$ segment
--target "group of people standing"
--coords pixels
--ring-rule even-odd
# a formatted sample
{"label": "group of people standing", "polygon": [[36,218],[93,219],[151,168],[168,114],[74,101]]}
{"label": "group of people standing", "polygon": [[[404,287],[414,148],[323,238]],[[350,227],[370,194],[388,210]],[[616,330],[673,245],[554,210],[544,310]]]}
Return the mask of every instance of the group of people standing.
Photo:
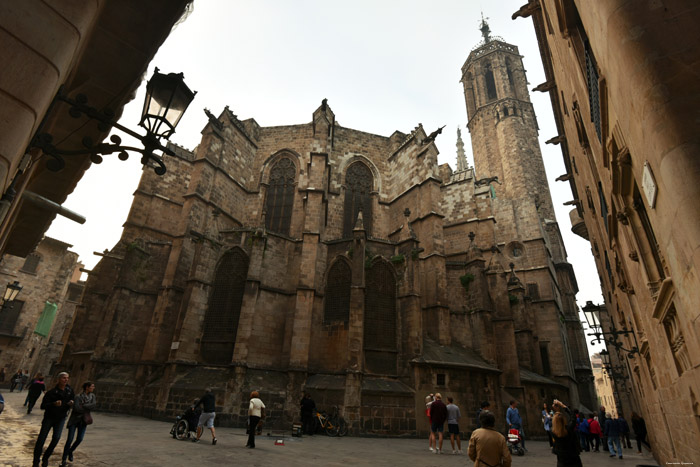
{"label": "group of people standing", "polygon": [[[61,466],[65,467],[68,461],[73,462],[73,453],[84,438],[87,426],[92,423],[91,411],[96,407],[96,399],[94,394],[95,384],[89,381],[84,383],[82,387],[83,391],[77,397],[69,384],[69,373],[61,372],[58,376],[56,386],[45,392],[40,406],[44,413],[39,434],[35,444],[33,456],[33,467],[48,466],[49,459],[60,440],[65,424],[68,428],[68,435],[63,451]],[[35,393],[41,394],[45,389],[42,378],[34,381],[30,387],[30,392],[34,388]],[[32,401],[29,394],[26,403],[30,414],[38,395]],[[48,436],[52,431],[52,438],[47,448],[44,451],[44,445]]]}
{"label": "group of people standing", "polygon": [[429,444],[430,451],[436,454],[442,454],[443,450],[444,430],[445,421],[447,423],[452,450],[452,454],[462,454],[459,424],[461,413],[459,407],[455,404],[452,397],[447,398],[448,402],[447,406],[442,400],[442,396],[439,392],[435,394],[430,394],[425,398],[426,408],[426,413],[430,425]]}

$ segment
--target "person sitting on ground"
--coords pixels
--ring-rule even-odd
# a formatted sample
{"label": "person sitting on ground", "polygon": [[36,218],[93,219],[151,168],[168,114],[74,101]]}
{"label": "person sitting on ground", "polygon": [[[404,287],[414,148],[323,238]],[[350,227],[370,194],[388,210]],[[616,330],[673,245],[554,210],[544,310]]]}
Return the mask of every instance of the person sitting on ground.
{"label": "person sitting on ground", "polygon": [[[581,449],[578,442],[578,435],[575,430],[576,424],[576,418],[567,406],[555,399],[553,402],[553,407],[556,412],[552,420],[552,434],[554,442],[553,453],[557,455],[557,467],[581,467],[580,453]],[[562,412],[566,412],[566,418]]]}
{"label": "person sitting on ground", "polygon": [[507,467],[511,467],[512,459],[504,436],[494,429],[495,423],[495,417],[493,413],[487,410],[482,410],[479,416],[479,421],[481,428],[476,429],[472,434],[469,442],[468,451],[469,458],[474,462],[474,467],[490,467],[494,466]]}

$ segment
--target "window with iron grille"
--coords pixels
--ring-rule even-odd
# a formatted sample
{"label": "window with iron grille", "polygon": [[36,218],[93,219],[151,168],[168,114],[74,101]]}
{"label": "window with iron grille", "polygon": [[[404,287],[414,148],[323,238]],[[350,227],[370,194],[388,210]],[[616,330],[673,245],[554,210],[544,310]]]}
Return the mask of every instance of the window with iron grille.
{"label": "window with iron grille", "polygon": [[286,235],[289,235],[293,206],[296,175],[296,167],[291,159],[285,157],[275,163],[270,172],[269,186],[267,190],[266,209],[266,228],[271,231]]}
{"label": "window with iron grille", "polygon": [[350,165],[346,173],[345,186],[346,184],[344,211],[344,226],[343,233],[345,238],[351,237],[353,229],[355,225],[359,211],[362,210],[363,224],[368,236],[371,232],[372,218],[372,212],[371,193],[373,186],[373,177],[370,169],[364,164],[360,162],[356,162]]}
{"label": "window with iron grille", "polygon": [[8,302],[0,308],[0,334],[13,335],[13,333],[24,303],[23,301],[16,300]]}
{"label": "window with iron grille", "polygon": [[232,359],[249,263],[248,258],[240,249],[234,249],[224,254],[217,268],[203,327],[203,335],[201,341],[201,352],[202,358],[206,363],[221,364],[228,364]]}
{"label": "window with iron grille", "polygon": [[600,100],[599,79],[596,62],[592,51],[588,42],[585,42],[585,53],[586,75],[589,94],[589,101],[591,116],[591,120],[594,124],[599,142],[602,138]]}
{"label": "window with iron grille", "polygon": [[41,260],[41,256],[37,254],[33,253],[33,254],[28,255],[23,265],[20,270],[23,272],[28,273],[35,274],[37,270],[39,264]]}
{"label": "window with iron grille", "polygon": [[324,307],[324,324],[340,323],[347,324],[349,319],[350,299],[350,290],[352,274],[350,266],[345,261],[339,260],[330,268],[326,283]]}
{"label": "window with iron grille", "polygon": [[397,321],[396,298],[396,285],[394,277],[389,265],[381,261],[375,263],[368,272],[366,279],[364,338],[365,359],[367,370],[373,373],[384,374],[397,374]]}

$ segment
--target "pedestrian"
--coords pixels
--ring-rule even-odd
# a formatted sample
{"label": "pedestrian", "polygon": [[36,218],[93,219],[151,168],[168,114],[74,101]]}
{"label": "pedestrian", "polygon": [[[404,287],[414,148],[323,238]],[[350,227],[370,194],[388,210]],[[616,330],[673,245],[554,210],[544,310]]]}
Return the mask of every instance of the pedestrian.
{"label": "pedestrian", "polygon": [[591,448],[590,437],[590,428],[589,423],[584,414],[580,412],[579,417],[578,431],[580,440],[580,444],[583,450],[589,452]]}
{"label": "pedestrian", "polygon": [[[552,422],[552,434],[554,442],[553,453],[557,455],[557,467],[582,467],[580,456],[581,450],[578,441],[575,429],[576,423],[576,417],[567,406],[555,399],[553,405],[555,412]],[[566,412],[566,417],[562,412]]]}
{"label": "pedestrian", "polygon": [[22,375],[20,379],[19,388],[19,392],[20,392],[26,387],[28,382],[29,382],[29,375],[28,371],[25,370]]}
{"label": "pedestrian", "polygon": [[38,373],[29,387],[27,396],[25,400],[25,404],[27,407],[27,414],[31,414],[31,412],[36,402],[43,392],[45,394],[46,388],[43,375],[40,373]]}
{"label": "pedestrian", "polygon": [[607,440],[607,445],[610,453],[610,457],[615,457],[616,455],[621,459],[624,457],[620,440],[621,430],[621,426],[616,419],[612,419],[611,414],[606,412],[606,418],[603,432]]}
{"label": "pedestrian", "polygon": [[617,419],[621,429],[621,441],[624,448],[632,449],[632,445],[630,439],[630,428],[628,422],[624,419],[622,411],[620,412]]}
{"label": "pedestrian", "polygon": [[525,445],[525,436],[523,428],[523,424],[522,419],[517,408],[519,402],[515,400],[510,400],[510,406],[507,410],[506,415],[506,421],[509,428],[513,428],[518,430],[520,435],[523,449],[527,452]]}
{"label": "pedestrian", "polygon": [[553,440],[551,432],[552,422],[552,415],[548,407],[547,403],[544,403],[542,413],[542,421],[544,429],[548,437],[549,445],[551,448],[553,445]]}
{"label": "pedestrian", "polygon": [[[76,397],[74,405],[67,423],[68,431],[67,439],[63,451],[61,467],[66,467],[68,461],[73,462],[73,454],[84,438],[85,433],[88,425],[93,423],[91,412],[96,406],[96,399],[94,394],[95,384],[90,381],[86,381],[82,386],[83,392]],[[77,430],[77,435],[73,444],[73,440]]]}
{"label": "pedestrian", "polygon": [[437,439],[437,445],[435,450],[435,454],[441,454],[442,450],[444,433],[444,425],[447,418],[447,409],[443,401],[440,393],[435,393],[435,401],[431,404],[430,408],[431,430]]}
{"label": "pedestrian", "polygon": [[259,391],[254,391],[250,393],[249,414],[249,422],[248,433],[249,435],[246,447],[251,448],[255,448],[255,435],[258,424],[264,421],[265,417],[265,406],[263,402],[259,397]]}
{"label": "pedestrian", "polygon": [[642,444],[646,445],[648,450],[651,451],[651,446],[646,440],[647,434],[647,430],[646,426],[645,421],[640,415],[633,411],[631,417],[632,425],[637,443],[638,454],[642,454]]}
{"label": "pedestrian", "polygon": [[314,436],[314,416],[316,412],[316,406],[314,401],[309,393],[305,392],[303,397],[300,403],[301,412],[302,428],[302,432],[310,436]]}
{"label": "pedestrian", "polygon": [[194,442],[198,442],[201,437],[205,426],[210,429],[212,437],[212,445],[216,445],[217,441],[214,424],[216,414],[215,411],[215,398],[211,387],[205,389],[205,394],[194,404],[193,409],[195,410],[202,404],[202,412],[198,420],[196,437],[191,440]]}
{"label": "pedestrian", "polygon": [[[589,432],[589,442],[592,452],[599,452],[600,445],[600,441],[602,434],[602,430],[596,418],[595,414],[591,413],[588,418]],[[595,447],[592,445],[595,440]]]}
{"label": "pedestrian", "polygon": [[20,370],[19,370],[12,376],[11,381],[10,392],[13,392],[16,387],[20,384],[21,380],[23,374],[21,368]]}
{"label": "pedestrian", "polygon": [[430,408],[435,399],[432,393],[425,397],[426,415],[428,420],[429,434],[429,451],[434,452],[436,448],[436,439],[434,434],[432,430],[432,422],[430,414]]}
{"label": "pedestrian", "polygon": [[[69,374],[65,372],[60,372],[58,376],[57,384],[54,388],[46,392],[42,400],[41,409],[45,410],[40,431],[34,448],[33,459],[33,467],[38,467],[41,460],[42,467],[47,467],[49,458],[60,439],[67,413],[74,404],[74,393],[69,384]],[[52,439],[49,445],[42,455],[44,444],[50,431],[52,431]]]}
{"label": "pedestrian", "polygon": [[[461,417],[461,413],[458,406],[454,402],[453,397],[448,397],[448,405],[446,406],[447,412],[447,417],[448,431],[450,434],[450,439],[452,450],[452,455],[457,453],[462,454],[460,435],[460,431],[458,422]],[[457,452],[455,449],[455,437],[457,444]]]}
{"label": "pedestrian", "polygon": [[511,456],[504,436],[494,429],[495,423],[495,416],[490,410],[482,410],[479,415],[479,424],[481,427],[472,432],[468,447],[468,456],[474,463],[474,467],[491,467],[495,466],[506,467],[510,467],[512,462]]}
{"label": "pedestrian", "polygon": [[488,401],[484,401],[480,403],[480,408],[477,412],[476,417],[476,429],[481,428],[480,417],[481,412],[485,410],[489,410],[490,412],[490,402]]}
{"label": "pedestrian", "polygon": [[0,384],[4,383],[5,381],[6,375],[6,371],[5,367],[4,367],[0,369]]}
{"label": "pedestrian", "polygon": [[605,433],[605,423],[607,418],[606,415],[606,410],[604,406],[600,406],[598,414],[598,422],[600,425],[602,434],[601,439],[601,444],[603,445],[603,449],[606,450],[608,445],[607,440]]}

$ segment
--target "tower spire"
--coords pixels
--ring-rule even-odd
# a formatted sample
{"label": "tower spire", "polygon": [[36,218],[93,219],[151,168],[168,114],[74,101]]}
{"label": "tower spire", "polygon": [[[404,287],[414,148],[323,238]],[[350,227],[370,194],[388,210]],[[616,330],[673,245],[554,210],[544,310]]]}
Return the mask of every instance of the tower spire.
{"label": "tower spire", "polygon": [[484,43],[487,43],[491,41],[490,30],[488,23],[485,20],[489,18],[484,18],[483,13],[482,11],[481,16],[481,23],[480,30],[484,39]]}
{"label": "tower spire", "polygon": [[457,140],[456,144],[457,150],[457,171],[460,172],[465,171],[469,169],[464,149],[464,144],[461,137],[461,130],[458,126],[457,131]]}

